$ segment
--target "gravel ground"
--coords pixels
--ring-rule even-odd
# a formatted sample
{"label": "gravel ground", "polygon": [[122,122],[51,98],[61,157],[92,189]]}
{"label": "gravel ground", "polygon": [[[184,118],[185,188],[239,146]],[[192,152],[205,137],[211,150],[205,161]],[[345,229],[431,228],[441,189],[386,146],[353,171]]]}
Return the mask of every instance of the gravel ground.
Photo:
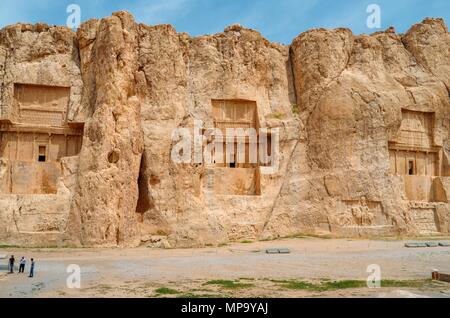
{"label": "gravel ground", "polygon": [[[361,280],[365,281],[369,275],[367,267],[373,264],[380,266],[382,279],[411,280],[422,280],[429,279],[433,270],[450,273],[450,247],[409,249],[404,247],[405,241],[333,240],[306,238],[244,244],[233,244],[218,248],[192,249],[172,249],[168,250],[144,248],[126,249],[1,249],[0,254],[15,255],[16,259],[33,257],[36,261],[35,278],[30,278],[22,274],[6,274],[7,260],[0,260],[0,297],[148,297],[159,296],[152,291],[159,286],[176,287],[186,293],[191,290],[201,290],[205,282],[215,279],[234,280],[241,278],[255,281],[253,288],[237,292],[203,288],[205,292],[215,295],[240,296],[298,297],[450,297],[450,284],[442,283],[431,283],[421,288],[394,289],[396,288],[374,290],[360,289],[326,292],[284,291],[269,284],[270,280]],[[67,266],[75,264],[81,268],[81,289],[68,289],[66,283],[68,277]],[[292,253],[271,255],[265,253],[266,248],[289,248]]]}

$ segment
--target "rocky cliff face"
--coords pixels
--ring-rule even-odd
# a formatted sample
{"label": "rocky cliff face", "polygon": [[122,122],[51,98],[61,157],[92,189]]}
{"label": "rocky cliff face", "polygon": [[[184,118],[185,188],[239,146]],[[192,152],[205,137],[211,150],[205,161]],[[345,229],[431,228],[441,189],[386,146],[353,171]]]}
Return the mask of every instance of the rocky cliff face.
{"label": "rocky cliff face", "polygon": [[[283,231],[294,233],[305,226],[308,231],[315,229],[311,225],[322,223],[324,228],[335,232],[376,235],[388,232],[399,233],[418,233],[421,223],[411,217],[415,199],[405,197],[405,187],[409,181],[398,177],[399,172],[391,173],[389,143],[397,139],[399,131],[404,124],[402,114],[404,110],[415,111],[418,117],[422,113],[434,114],[432,138],[435,145],[443,146],[443,165],[447,165],[449,93],[445,75],[431,65],[440,65],[439,70],[448,67],[449,49],[449,34],[442,20],[426,20],[411,29],[406,35],[398,35],[391,29],[371,35],[354,36],[349,30],[313,30],[302,34],[295,39],[291,47],[298,103],[307,135],[304,150],[307,154],[308,170],[288,172],[285,195],[272,222],[272,230],[279,234],[280,223],[284,224]],[[448,232],[448,206],[435,203],[428,205],[421,201],[419,210],[436,209],[440,216],[439,227],[442,232]],[[295,202],[291,188],[300,189],[300,203],[307,205],[301,210],[285,208]],[[432,175],[447,176],[446,167],[441,167],[439,172]],[[413,153],[421,148],[415,145],[409,149]],[[448,202],[446,194],[443,199],[423,201],[435,201]],[[367,218],[366,222],[360,219],[365,213]],[[433,47],[437,54],[431,53]],[[381,213],[383,218],[376,217]]]}
{"label": "rocky cliff face", "polygon": [[[73,244],[87,246],[199,246],[242,240],[264,239],[303,233],[355,236],[450,233],[450,186],[448,158],[449,138],[450,36],[443,20],[428,19],[414,26],[403,36],[391,29],[370,35],[357,36],[347,29],[328,30],[318,29],[302,33],[288,46],[268,42],[258,32],[234,25],[219,34],[193,38],[166,25],[150,26],[135,23],[131,15],[122,11],[111,17],[85,22],[76,33],[61,27],[17,25],[0,30],[1,119],[13,121],[17,112],[14,91],[15,83],[71,87],[67,123],[84,122],[83,142],[78,156],[63,159],[66,173],[61,177],[62,189],[56,195],[0,194],[1,213],[0,239],[5,242],[30,241],[34,244]],[[237,171],[219,169],[203,163],[177,164],[170,158],[176,142],[172,137],[175,129],[185,128],[194,133],[194,120],[201,120],[207,129],[215,126],[212,101],[256,102],[258,127],[279,129],[279,169],[270,174],[257,173],[258,193],[226,195],[220,190],[230,186],[224,177]],[[24,231],[14,225],[31,205],[16,203],[38,198],[43,205],[38,211],[55,209],[55,200],[62,200],[58,208],[63,218],[57,230],[44,226],[32,231]],[[0,176],[6,178],[5,168]]]}
{"label": "rocky cliff face", "polygon": [[137,96],[135,76],[138,69],[137,57],[138,41],[137,25],[129,14],[116,13],[112,17],[84,24],[78,32],[84,81],[88,81],[91,86],[85,90],[85,96],[91,115],[86,121],[83,145],[80,155],[80,163],[77,186],[72,204],[71,217],[68,225],[69,239],[78,238],[83,246],[104,245],[110,246],[123,245],[136,245],[139,241],[136,210],[136,203],[138,199],[138,187],[137,182],[143,149],[143,139],[141,123],[141,103]]}

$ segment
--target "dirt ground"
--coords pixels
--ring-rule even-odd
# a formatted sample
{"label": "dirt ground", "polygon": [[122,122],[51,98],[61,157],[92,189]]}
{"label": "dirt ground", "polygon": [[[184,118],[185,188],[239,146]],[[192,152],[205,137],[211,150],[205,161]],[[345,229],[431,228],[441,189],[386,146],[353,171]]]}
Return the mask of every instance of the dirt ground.
{"label": "dirt ground", "polygon": [[[450,297],[450,284],[430,281],[431,273],[436,270],[450,274],[450,247],[409,249],[404,247],[405,241],[359,240],[337,240],[310,238],[302,238],[263,242],[231,244],[220,248],[190,249],[152,249],[148,248],[126,249],[37,249],[1,248],[0,254],[14,255],[17,260],[24,256],[29,260],[32,256],[36,261],[35,278],[29,278],[23,274],[7,274],[7,259],[0,260],[0,297],[397,297]],[[373,264],[378,265],[381,270],[382,288],[371,289],[364,285],[370,274],[366,269]],[[81,289],[67,289],[68,267],[73,264],[81,268]],[[291,250],[290,254],[266,254],[267,248],[287,248]]]}

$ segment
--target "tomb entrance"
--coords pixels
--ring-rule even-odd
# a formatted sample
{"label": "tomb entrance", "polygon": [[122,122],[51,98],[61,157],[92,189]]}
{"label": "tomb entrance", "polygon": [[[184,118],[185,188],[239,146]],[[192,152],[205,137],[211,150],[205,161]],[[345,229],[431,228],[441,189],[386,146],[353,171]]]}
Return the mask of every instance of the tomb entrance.
{"label": "tomb entrance", "polygon": [[68,122],[67,115],[70,98],[70,88],[50,86],[22,84],[14,84],[14,106],[11,114],[5,118],[0,119],[0,157],[7,162],[8,168],[2,177],[1,192],[5,194],[56,194],[57,186],[61,172],[60,158],[78,155],[81,147],[84,124]]}
{"label": "tomb entrance", "polygon": [[435,114],[430,112],[422,112],[402,109],[402,122],[396,138],[389,142],[390,166],[390,171],[392,175],[401,176],[404,180],[406,196],[411,201],[435,202],[440,200],[433,188],[435,184],[434,179],[441,177],[442,153],[442,147],[435,145],[434,140],[434,130]]}
{"label": "tomb entrance", "polygon": [[[211,142],[215,144],[213,157],[217,158],[213,165],[214,173],[214,193],[224,195],[261,195],[261,166],[270,166],[271,146],[271,137],[269,132],[265,138],[261,138],[257,107],[256,101],[242,100],[212,100],[213,112],[214,128],[221,131],[221,136],[215,136]],[[267,160],[260,161],[265,156]]]}

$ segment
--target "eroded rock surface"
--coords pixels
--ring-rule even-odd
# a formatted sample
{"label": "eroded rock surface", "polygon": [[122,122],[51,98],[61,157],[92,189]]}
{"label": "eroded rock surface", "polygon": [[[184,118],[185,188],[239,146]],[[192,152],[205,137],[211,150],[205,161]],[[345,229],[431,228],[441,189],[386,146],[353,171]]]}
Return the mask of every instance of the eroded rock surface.
{"label": "eroded rock surface", "polygon": [[[0,242],[31,245],[134,246],[141,244],[160,247],[204,246],[232,241],[265,239],[302,233],[348,236],[431,235],[450,233],[449,111],[450,37],[443,19],[427,19],[411,28],[405,35],[398,34],[392,29],[370,35],[355,35],[348,29],[315,29],[300,34],[290,46],[268,42],[257,32],[238,25],[229,26],[223,33],[192,38],[168,25],[149,26],[136,23],[129,13],[119,12],[110,17],[84,22],[76,33],[62,27],[18,24],[0,30],[1,129],[0,194]],[[170,157],[177,141],[172,138],[175,129],[196,130],[195,121],[202,120],[205,129],[233,123],[218,120],[217,109],[234,109],[234,125],[244,122],[237,114],[239,109],[254,109],[256,114],[247,125],[279,130],[278,169],[266,175],[263,167],[223,166],[198,162],[178,164]],[[56,180],[54,193],[24,193],[12,178],[36,160],[53,161],[48,174]],[[69,101],[60,126],[54,127],[58,98],[49,87],[70,87]],[[48,109],[16,93],[19,86],[39,85]],[[80,128],[82,132],[82,147],[73,142]],[[42,118],[30,126],[29,118]],[[26,111],[36,112],[30,117],[23,116]],[[42,133],[51,135],[43,140]]]}
{"label": "eroded rock surface", "polygon": [[[78,183],[71,209],[72,214],[68,225],[69,237],[74,239],[79,235],[81,244],[90,246],[101,245],[136,245],[139,240],[137,221],[136,204],[138,197],[138,187],[137,183],[143,148],[140,101],[136,95],[135,75],[137,71],[137,27],[132,16],[126,13],[119,13],[95,23],[84,24],[78,32],[79,40],[88,46],[80,47],[87,77],[92,79],[93,88],[87,91],[95,96],[88,96],[92,116],[86,120],[85,131],[81,153]],[[85,55],[90,56],[89,60],[84,60]]]}

